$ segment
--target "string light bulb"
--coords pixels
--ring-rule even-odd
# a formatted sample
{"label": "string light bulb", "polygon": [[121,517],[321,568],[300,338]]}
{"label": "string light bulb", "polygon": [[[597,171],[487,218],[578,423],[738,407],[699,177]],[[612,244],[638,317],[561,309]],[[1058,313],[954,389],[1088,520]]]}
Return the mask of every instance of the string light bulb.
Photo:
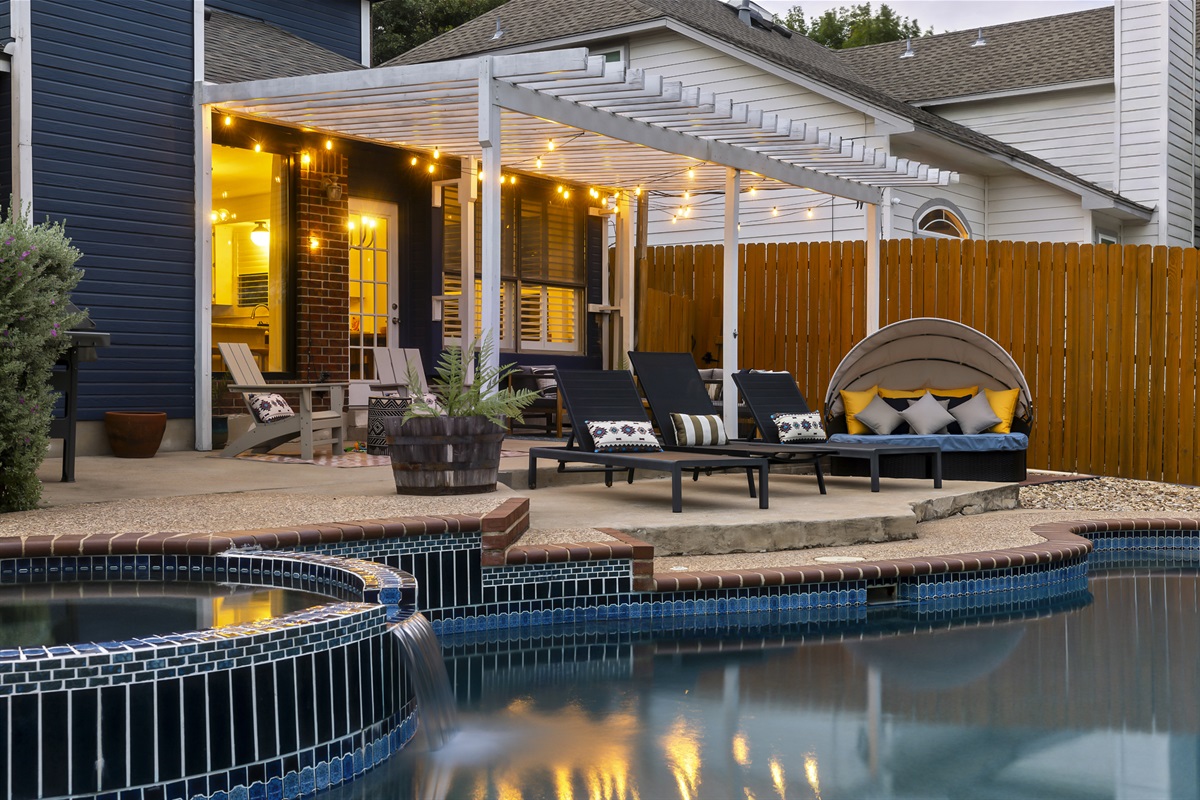
{"label": "string light bulb", "polygon": [[302,151],[300,160],[302,166],[307,167],[311,164],[311,156],[308,151]]}
{"label": "string light bulb", "polygon": [[233,119],[231,115],[226,115],[223,120],[224,125],[228,127],[233,124]]}
{"label": "string light bulb", "polygon": [[806,213],[808,218],[812,218],[814,214],[814,210],[811,207],[807,209]]}
{"label": "string light bulb", "polygon": [[440,152],[439,148],[435,146],[434,150],[432,155],[435,160],[440,158]]}
{"label": "string light bulb", "polygon": [[750,195],[755,196],[756,196],[757,192],[757,187],[752,186],[749,190]]}
{"label": "string light bulb", "polygon": [[429,164],[427,168],[427,172],[431,174],[435,172],[435,167],[433,164]]}
{"label": "string light bulb", "polygon": [[563,186],[559,185],[557,189],[558,194],[563,194],[565,190]]}
{"label": "string light bulb", "polygon": [[642,192],[642,190],[641,186],[637,186],[635,189],[635,196],[640,196]]}
{"label": "string light bulb", "polygon": [[541,169],[543,165],[542,159],[539,155],[535,161],[535,165],[537,169]]}
{"label": "string light bulb", "polygon": [[413,156],[410,160],[410,165],[415,166],[417,165],[418,161],[417,157]]}
{"label": "string light bulb", "polygon": [[333,146],[333,143],[331,139],[327,139],[326,141],[325,139],[325,145],[324,145],[326,150],[332,150]]}
{"label": "string light bulb", "polygon": [[772,210],[772,215],[777,216],[779,212],[778,207],[773,205]]}
{"label": "string light bulb", "polygon": [[685,190],[683,194],[683,197],[685,200],[690,199],[690,191],[686,190]]}
{"label": "string light bulb", "polygon": [[547,139],[547,150],[552,151],[555,149],[556,145],[553,139]]}
{"label": "string light bulb", "polygon": [[563,195],[564,199],[569,199],[570,197],[570,191],[565,189],[564,188]]}
{"label": "string light bulb", "polygon": [[263,152],[262,151],[262,147],[261,143],[256,143],[254,146],[254,152],[259,153]]}
{"label": "string light bulb", "polygon": [[691,180],[695,178],[695,172],[694,168],[689,168],[687,173],[689,180]]}

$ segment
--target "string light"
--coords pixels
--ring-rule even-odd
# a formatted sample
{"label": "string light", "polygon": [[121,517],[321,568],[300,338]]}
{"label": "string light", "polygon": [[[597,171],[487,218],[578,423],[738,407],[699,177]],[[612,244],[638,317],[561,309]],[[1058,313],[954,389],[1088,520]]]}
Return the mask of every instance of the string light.
{"label": "string light", "polygon": [[328,150],[332,150],[333,146],[333,144],[332,140],[328,139],[325,142],[325,149]]}
{"label": "string light", "polygon": [[553,139],[547,139],[547,149],[551,151],[555,149],[556,145]]}
{"label": "string light", "polygon": [[569,199],[570,197],[570,191],[565,189],[564,188],[563,195],[564,199]]}
{"label": "string light", "polygon": [[749,192],[751,196],[756,196],[757,192],[757,187],[752,186],[751,188],[750,186]]}
{"label": "string light", "polygon": [[440,152],[439,148],[435,146],[435,147],[432,154],[434,159],[436,160],[440,158]]}
{"label": "string light", "polygon": [[428,173],[432,174],[435,170],[435,166],[433,164],[429,164],[427,168]]}
{"label": "string light", "polygon": [[686,190],[685,190],[683,194],[683,197],[685,200],[690,199],[690,191]]}
{"label": "string light", "polygon": [[233,119],[231,115],[226,115],[223,120],[225,126],[231,126],[233,123]]}
{"label": "string light", "polygon": [[541,156],[537,157],[535,161],[535,165],[537,169],[542,169],[543,164]]}
{"label": "string light", "polygon": [[778,216],[779,212],[778,206],[773,206],[772,209],[772,215]]}
{"label": "string light", "polygon": [[694,168],[688,168],[687,173],[689,180],[694,180],[695,176],[695,172]]}
{"label": "string light", "polygon": [[642,190],[641,186],[637,186],[635,189],[635,194],[636,196],[640,196],[642,194]]}
{"label": "string light", "polygon": [[413,166],[417,165],[418,161],[417,157],[413,156],[410,160],[410,164]]}
{"label": "string light", "polygon": [[308,151],[302,151],[300,161],[301,159],[301,165],[305,167],[309,166],[311,162],[311,157]]}
{"label": "string light", "polygon": [[254,152],[259,153],[263,152],[262,151],[262,147],[261,143],[256,143],[254,146]]}
{"label": "string light", "polygon": [[557,189],[558,194],[563,194],[565,190],[563,186],[559,185]]}
{"label": "string light", "polygon": [[807,209],[806,214],[808,218],[812,218],[814,215],[814,211],[811,207]]}

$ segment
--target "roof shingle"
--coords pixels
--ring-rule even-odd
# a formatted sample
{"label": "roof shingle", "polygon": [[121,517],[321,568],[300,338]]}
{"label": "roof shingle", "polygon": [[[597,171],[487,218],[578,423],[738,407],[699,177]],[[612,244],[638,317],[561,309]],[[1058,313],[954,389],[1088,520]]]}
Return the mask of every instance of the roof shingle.
{"label": "roof shingle", "polygon": [[225,83],[364,69],[363,65],[260,20],[207,8],[205,27],[205,79],[215,83]]}

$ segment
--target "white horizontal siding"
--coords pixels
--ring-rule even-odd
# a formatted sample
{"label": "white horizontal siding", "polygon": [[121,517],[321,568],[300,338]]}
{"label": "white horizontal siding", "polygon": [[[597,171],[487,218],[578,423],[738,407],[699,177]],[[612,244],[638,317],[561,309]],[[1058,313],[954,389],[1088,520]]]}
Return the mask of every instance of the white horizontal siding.
{"label": "white horizontal siding", "polygon": [[1114,92],[1112,86],[1100,86],[1021,96],[975,101],[944,106],[931,109],[941,116],[969,127],[1069,171],[1086,180],[1111,189],[1114,164],[1113,108]]}
{"label": "white horizontal siding", "polygon": [[1195,67],[1195,8],[1193,2],[1174,2],[1167,5],[1168,39],[1168,67],[1166,73],[1166,135],[1165,192],[1167,213],[1165,217],[1167,244],[1185,246],[1192,244],[1194,223],[1194,153]]}
{"label": "white horizontal siding", "polygon": [[918,220],[914,219],[918,210],[928,202],[947,201],[960,211],[973,239],[987,239],[988,235],[986,222],[985,179],[975,175],[961,175],[959,183],[941,187],[917,187],[891,190],[893,201],[890,208],[891,230],[884,233],[887,238],[909,238],[913,236]]}
{"label": "white horizontal siding", "polygon": [[682,83],[687,86],[700,86],[715,93],[722,98],[753,105],[757,108],[811,124],[842,136],[861,136],[867,133],[868,117],[860,112],[759,69],[717,50],[670,31],[649,34],[631,39],[629,46],[629,65]]}
{"label": "white horizontal siding", "polygon": [[1048,184],[1023,175],[992,176],[988,181],[987,190],[988,207],[987,224],[988,238],[998,240],[1022,241],[1089,242],[1091,237],[1089,212],[1083,211],[1078,197]]}

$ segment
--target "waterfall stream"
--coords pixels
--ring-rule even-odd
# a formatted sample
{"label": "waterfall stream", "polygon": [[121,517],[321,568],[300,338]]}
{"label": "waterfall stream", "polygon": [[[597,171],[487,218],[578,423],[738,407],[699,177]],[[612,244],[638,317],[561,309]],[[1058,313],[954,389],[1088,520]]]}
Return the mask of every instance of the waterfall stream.
{"label": "waterfall stream", "polygon": [[416,613],[407,619],[393,626],[392,630],[401,644],[405,664],[414,689],[421,727],[424,731],[431,750],[441,749],[457,732],[458,727],[455,698],[449,680],[441,650],[431,624],[422,614]]}

